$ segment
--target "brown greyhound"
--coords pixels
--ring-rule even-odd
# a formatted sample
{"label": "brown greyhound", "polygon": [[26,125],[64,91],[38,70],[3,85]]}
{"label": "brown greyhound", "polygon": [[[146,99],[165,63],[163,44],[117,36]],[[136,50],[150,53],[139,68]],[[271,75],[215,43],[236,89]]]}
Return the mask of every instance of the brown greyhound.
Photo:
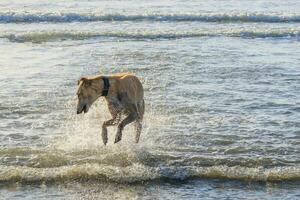
{"label": "brown greyhound", "polygon": [[[78,98],[77,110],[77,114],[89,112],[88,111],[90,107],[100,96],[104,96],[107,102],[109,110],[112,116],[112,119],[105,121],[102,126],[102,138],[105,146],[108,140],[107,133],[107,127],[110,126],[118,125],[117,133],[115,139],[115,143],[119,142],[122,137],[122,131],[126,125],[130,123],[135,122],[136,132],[135,142],[138,143],[140,136],[142,128],[142,123],[144,112],[145,107],[144,102],[144,94],[143,87],[141,83],[137,77],[133,74],[129,73],[121,73],[117,74],[114,74],[107,76],[83,77],[78,82],[78,88],[77,92]],[[122,115],[126,116],[121,122]]]}

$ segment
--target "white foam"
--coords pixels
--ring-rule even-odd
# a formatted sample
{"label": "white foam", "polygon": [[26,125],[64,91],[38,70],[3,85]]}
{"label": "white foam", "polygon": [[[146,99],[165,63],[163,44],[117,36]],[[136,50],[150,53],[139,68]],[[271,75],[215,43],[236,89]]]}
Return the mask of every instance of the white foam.
{"label": "white foam", "polygon": [[135,31],[127,32],[114,31],[106,32],[86,32],[66,31],[62,32],[52,31],[35,32],[23,33],[4,33],[0,34],[0,38],[4,38],[9,40],[12,42],[35,42],[33,43],[48,42],[62,40],[81,40],[94,38],[111,39],[115,38],[129,40],[148,40],[171,39],[189,38],[200,37],[216,37],[221,36],[230,37],[253,38],[299,38],[300,34],[300,28],[283,28],[273,29],[239,28],[234,29],[229,29],[210,31],[200,30],[190,31],[185,31],[172,33],[169,31],[156,33],[151,31],[145,32],[133,32]]}
{"label": "white foam", "polygon": [[234,180],[257,181],[287,181],[285,180],[295,181],[300,180],[300,168],[295,166],[293,167],[277,167],[269,169],[260,167],[256,168],[249,168],[236,166],[234,167],[221,166],[203,167],[151,167],[140,164],[135,164],[124,167],[120,167],[108,165],[92,164],[87,163],[87,164],[63,166],[62,167],[46,168],[36,168],[21,166],[0,166],[0,182],[15,182],[19,181],[24,182],[31,182],[68,181],[72,180],[83,181],[91,180],[108,181],[123,183],[143,182],[146,181],[170,179],[181,180],[186,180],[190,178],[212,178]]}
{"label": "white foam", "polygon": [[0,15],[0,23],[17,23],[52,22],[59,22],[63,23],[76,21],[79,22],[107,21],[176,21],[188,21],[211,22],[260,22],[273,23],[296,22],[300,22],[300,13],[277,13],[247,12],[214,13],[183,13],[177,14],[151,13],[142,15],[138,14],[133,15],[117,13],[113,14],[83,13],[41,13],[35,12],[31,13],[25,12],[27,13],[17,12],[19,13],[11,12],[2,12]]}

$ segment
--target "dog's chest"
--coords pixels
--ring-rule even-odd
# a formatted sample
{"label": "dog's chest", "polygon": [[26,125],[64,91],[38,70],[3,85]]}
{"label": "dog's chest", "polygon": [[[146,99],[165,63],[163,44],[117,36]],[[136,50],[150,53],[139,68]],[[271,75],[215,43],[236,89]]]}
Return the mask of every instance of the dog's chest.
{"label": "dog's chest", "polygon": [[123,110],[124,108],[122,105],[120,100],[116,97],[109,97],[108,99],[107,97],[108,104],[118,110]]}

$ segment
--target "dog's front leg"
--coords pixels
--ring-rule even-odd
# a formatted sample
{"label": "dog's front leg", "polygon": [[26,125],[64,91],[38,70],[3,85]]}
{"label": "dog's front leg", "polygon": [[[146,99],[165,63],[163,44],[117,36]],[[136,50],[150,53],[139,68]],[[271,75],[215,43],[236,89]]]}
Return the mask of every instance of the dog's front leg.
{"label": "dog's front leg", "polygon": [[107,127],[110,126],[116,125],[120,120],[121,116],[121,114],[117,114],[114,118],[104,122],[102,126],[102,138],[104,145],[106,145],[108,141],[107,132]]}
{"label": "dog's front leg", "polygon": [[106,145],[108,141],[107,132],[107,126],[105,125],[105,121],[102,126],[102,138],[104,145]]}

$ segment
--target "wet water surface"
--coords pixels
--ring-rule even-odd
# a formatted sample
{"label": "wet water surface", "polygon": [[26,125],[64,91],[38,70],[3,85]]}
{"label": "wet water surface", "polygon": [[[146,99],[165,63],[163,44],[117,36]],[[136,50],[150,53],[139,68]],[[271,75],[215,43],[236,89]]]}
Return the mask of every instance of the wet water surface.
{"label": "wet water surface", "polygon": [[[31,199],[35,197],[41,199],[113,199],[197,199],[201,198],[272,199],[298,199],[300,195],[299,181],[300,177],[300,105],[299,34],[300,4],[294,1],[258,1],[254,4],[250,1],[196,1],[148,2],[84,1],[61,2],[17,1],[13,3],[0,3],[0,120],[0,196],[9,199]],[[110,128],[108,147],[101,142],[101,123],[110,117],[104,100],[100,98],[86,115],[76,115],[76,93],[77,81],[81,76],[132,71],[141,79],[145,91],[146,111],[143,130],[139,144],[134,143],[134,130],[132,126],[126,126],[121,143],[113,144],[116,128]]]}

